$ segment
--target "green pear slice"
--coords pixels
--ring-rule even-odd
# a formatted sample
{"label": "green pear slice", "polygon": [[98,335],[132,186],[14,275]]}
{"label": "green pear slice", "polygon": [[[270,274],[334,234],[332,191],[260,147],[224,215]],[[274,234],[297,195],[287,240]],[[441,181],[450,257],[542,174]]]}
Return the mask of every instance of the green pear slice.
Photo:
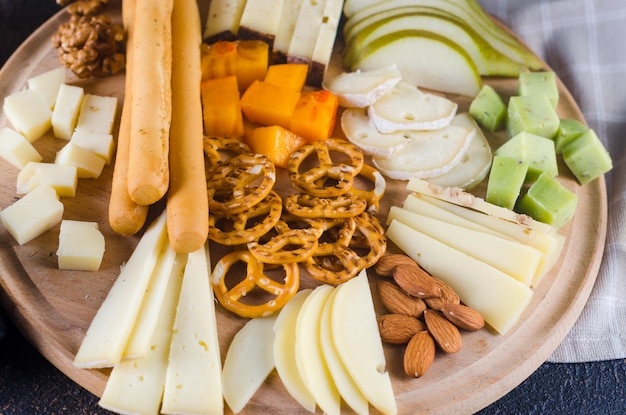
{"label": "green pear slice", "polygon": [[364,48],[357,59],[353,63],[351,70],[373,70],[395,63],[405,82],[425,88],[450,93],[475,97],[482,87],[482,81],[479,73],[474,63],[467,53],[458,45],[446,38],[431,32],[416,30],[407,30],[392,33],[379,37]]}
{"label": "green pear slice", "polygon": [[463,48],[470,56],[476,65],[481,75],[514,77],[519,75],[523,66],[507,57],[496,50],[475,30],[467,23],[440,13],[430,13],[417,11],[394,15],[378,20],[362,28],[347,41],[344,57],[344,61],[348,66],[353,59],[366,44],[383,35],[407,29],[416,29],[430,31],[441,35],[453,41]]}

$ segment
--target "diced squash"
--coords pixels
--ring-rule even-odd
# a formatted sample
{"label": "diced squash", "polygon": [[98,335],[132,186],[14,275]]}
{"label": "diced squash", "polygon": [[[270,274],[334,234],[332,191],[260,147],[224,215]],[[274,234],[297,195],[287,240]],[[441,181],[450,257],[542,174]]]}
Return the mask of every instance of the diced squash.
{"label": "diced squash", "polygon": [[209,136],[234,137],[242,137],[244,133],[243,122],[237,78],[233,75],[225,77],[205,80],[201,84],[201,92],[203,111],[203,119],[204,133]]}
{"label": "diced squash", "polygon": [[301,94],[299,91],[294,91],[288,87],[273,84],[256,80],[246,90],[241,98],[241,108],[243,113],[250,122],[264,126],[277,125],[289,130],[292,116]]}
{"label": "diced squash", "polygon": [[201,63],[202,73],[202,80],[212,79],[235,75],[238,55],[237,52],[237,45],[235,42],[223,41],[219,41],[211,45],[203,44],[202,49]]}
{"label": "diced squash", "polygon": [[277,167],[286,168],[292,153],[307,142],[301,137],[286,129],[279,126],[268,126],[266,127],[259,127],[252,129],[246,131],[245,141],[253,152],[264,155],[274,162]]}
{"label": "diced squash", "polygon": [[307,78],[308,64],[288,63],[283,64],[271,65],[268,69],[264,80],[265,82],[277,85],[282,85],[296,91],[300,92],[304,86]]}
{"label": "diced squash", "polygon": [[301,136],[308,141],[321,141],[329,138],[334,129],[338,105],[338,99],[334,94],[326,90],[320,90],[318,91],[306,91],[302,93],[300,98],[297,103],[291,119],[290,130],[296,134]]}
{"label": "diced squash", "polygon": [[269,47],[267,43],[260,40],[240,40],[238,44],[238,57],[236,71],[239,89],[243,90],[250,86],[254,80],[262,80],[265,78],[269,62]]}

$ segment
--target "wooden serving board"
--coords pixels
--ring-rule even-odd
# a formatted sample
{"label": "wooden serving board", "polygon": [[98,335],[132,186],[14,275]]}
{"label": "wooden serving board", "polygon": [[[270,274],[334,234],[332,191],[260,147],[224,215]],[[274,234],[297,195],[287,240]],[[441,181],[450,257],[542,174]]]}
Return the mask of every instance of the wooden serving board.
{"label": "wooden serving board", "polygon": [[[463,334],[463,349],[456,354],[448,355],[438,352],[435,362],[425,377],[415,379],[405,376],[402,367],[402,347],[384,346],[400,413],[443,414],[470,414],[490,404],[518,385],[546,360],[562,340],[576,320],[588,298],[596,278],[604,248],[607,219],[606,189],[603,177],[581,188],[561,164],[561,181],[578,195],[579,201],[574,219],[561,230],[567,240],[560,260],[535,291],[534,298],[517,326],[505,337],[488,330]],[[49,361],[78,384],[98,396],[102,393],[108,374],[107,370],[86,370],[74,368],[72,362],[88,326],[139,238],[123,237],[113,232],[108,224],[107,213],[112,166],[107,166],[99,179],[79,181],[77,197],[63,199],[66,219],[97,221],[106,239],[106,250],[100,272],[58,271],[57,264],[58,226],[23,246],[19,246],[4,228],[0,226],[0,298],[4,307],[24,334]],[[50,41],[59,24],[67,20],[67,15],[61,12],[46,23],[23,44],[0,71],[0,98],[24,88],[27,78],[59,66]],[[277,375],[273,373],[242,413],[249,414],[288,414],[307,413],[288,394]],[[70,83],[82,86],[88,93],[117,96],[122,106],[124,75],[98,80],[81,80],[70,78]],[[0,210],[17,200],[15,186],[18,170],[0,159]],[[234,334],[245,321],[218,307],[218,322],[223,357]],[[384,224],[390,205],[402,203],[406,195],[406,182],[389,180],[379,217]],[[561,117],[583,119],[581,111],[559,79],[561,99],[557,110]],[[54,155],[66,142],[53,138],[50,134],[34,143],[46,161],[54,161]],[[517,81],[513,79],[487,80],[506,98],[515,92]],[[107,12],[120,22],[120,0],[112,1]],[[488,136],[495,148],[505,138],[503,133]],[[336,50],[331,71],[340,72],[339,54]],[[467,111],[469,100],[450,97],[460,103],[459,111]],[[309,277],[302,277],[302,287],[316,285]],[[163,206],[151,207],[150,218],[155,218]],[[7,125],[6,115],[0,112],[0,127]],[[203,19],[206,14],[206,2],[201,2]],[[217,261],[217,249],[211,260]]]}

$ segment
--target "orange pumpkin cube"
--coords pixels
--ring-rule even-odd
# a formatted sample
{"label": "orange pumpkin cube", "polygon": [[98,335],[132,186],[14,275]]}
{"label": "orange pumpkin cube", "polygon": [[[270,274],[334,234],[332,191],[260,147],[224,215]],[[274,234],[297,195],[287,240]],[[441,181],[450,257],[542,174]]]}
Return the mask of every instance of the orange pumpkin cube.
{"label": "orange pumpkin cube", "polygon": [[233,75],[236,75],[236,70],[238,57],[237,46],[236,42],[224,41],[219,41],[211,45],[202,44],[201,64],[202,80],[221,78]]}
{"label": "orange pumpkin cube", "polygon": [[241,90],[248,88],[254,80],[263,80],[268,69],[269,53],[269,47],[267,43],[260,40],[240,40],[238,44],[238,56],[236,72],[239,88]]}
{"label": "orange pumpkin cube", "polygon": [[275,167],[286,168],[292,153],[306,143],[303,138],[284,128],[279,126],[269,126],[265,127],[259,127],[252,129],[246,131],[245,138],[246,143],[254,153],[262,154],[274,162]]}
{"label": "orange pumpkin cube", "polygon": [[241,98],[241,109],[248,120],[253,123],[266,126],[273,125],[277,125],[289,129],[291,117],[300,97],[300,93],[282,85],[278,85],[256,80],[246,89]]}
{"label": "orange pumpkin cube", "polygon": [[308,91],[302,92],[292,115],[289,129],[294,133],[301,136],[308,141],[323,141],[330,137],[334,131],[338,106],[338,99],[334,94],[326,90],[320,90],[318,91]]}
{"label": "orange pumpkin cube", "polygon": [[243,117],[240,104],[240,97],[237,79],[234,75],[225,77],[205,80],[201,84],[201,93],[203,112],[203,121],[204,133],[209,136],[232,137],[240,137],[244,136]]}
{"label": "orange pumpkin cube", "polygon": [[308,69],[308,64],[285,63],[287,64],[281,64],[271,65],[267,70],[264,80],[264,82],[284,86],[299,92],[303,89],[306,81]]}

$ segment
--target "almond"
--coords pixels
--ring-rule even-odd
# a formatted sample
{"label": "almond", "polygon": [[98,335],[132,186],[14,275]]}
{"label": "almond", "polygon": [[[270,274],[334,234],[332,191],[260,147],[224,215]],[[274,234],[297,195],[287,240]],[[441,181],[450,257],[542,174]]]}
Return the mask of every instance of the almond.
{"label": "almond", "polygon": [[393,277],[396,283],[405,291],[410,295],[422,298],[437,297],[441,296],[441,287],[436,283],[435,279],[431,276],[416,263],[413,264],[402,264],[397,266],[393,272]]}
{"label": "almond", "polygon": [[407,345],[404,356],[404,370],[407,375],[417,378],[423,376],[428,370],[435,358],[435,343],[433,338],[428,331],[420,331],[413,336]]}
{"label": "almond", "polygon": [[416,318],[400,314],[386,314],[377,318],[380,335],[383,342],[393,344],[406,344],[418,332],[427,329],[421,321]]}
{"label": "almond", "polygon": [[442,313],[437,310],[427,309],[424,313],[424,319],[428,330],[435,340],[437,344],[444,352],[451,353],[455,353],[459,351],[462,345],[461,335],[457,327],[444,317]]}
{"label": "almond", "polygon": [[445,305],[441,310],[446,318],[458,327],[465,330],[479,330],[483,328],[485,324],[484,318],[482,316],[479,312],[472,308],[461,304],[454,304],[450,303]]}
{"label": "almond", "polygon": [[425,298],[424,300],[429,307],[437,310],[441,310],[444,305],[449,304],[460,304],[460,299],[458,295],[451,286],[442,280],[437,278],[433,278],[436,284],[440,287],[441,291],[441,296],[437,297]]}
{"label": "almond", "polygon": [[387,277],[391,277],[395,268],[399,265],[404,264],[415,265],[416,263],[413,259],[406,255],[402,254],[386,254],[379,259],[376,264],[374,268],[378,275]]}
{"label": "almond", "polygon": [[393,282],[385,280],[382,280],[377,283],[377,288],[379,296],[385,308],[391,313],[401,314],[414,317],[420,317],[427,306],[421,298],[413,297],[404,292],[398,285]]}

